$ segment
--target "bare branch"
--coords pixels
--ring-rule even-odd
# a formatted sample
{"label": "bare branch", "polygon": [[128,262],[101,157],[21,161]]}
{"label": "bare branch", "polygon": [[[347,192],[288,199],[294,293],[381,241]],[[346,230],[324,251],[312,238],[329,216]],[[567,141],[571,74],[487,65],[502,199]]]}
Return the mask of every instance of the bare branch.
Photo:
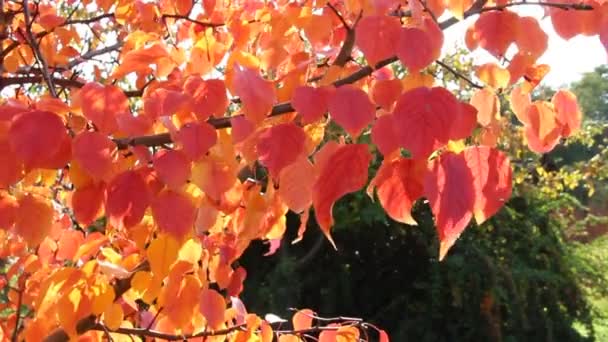
{"label": "bare branch", "polygon": [[26,39],[35,56],[37,60],[40,65],[45,82],[46,82],[50,92],[53,97],[57,98],[57,93],[52,79],[48,67],[48,65],[42,54],[34,36],[31,29],[32,23],[31,16],[29,8],[28,0],[23,0],[23,10],[25,19],[26,35]]}
{"label": "bare branch", "polygon": [[165,20],[166,18],[181,19],[200,25],[204,27],[213,27],[211,28],[225,26],[225,23],[221,23],[203,22],[195,19],[189,18],[191,17],[175,14],[163,14],[161,19]]}
{"label": "bare branch", "polygon": [[436,63],[451,73],[458,78],[459,78],[465,81],[473,87],[479,89],[483,89],[483,86],[479,85],[473,81],[468,77],[462,73],[456,70],[450,66],[439,60],[437,60]]}

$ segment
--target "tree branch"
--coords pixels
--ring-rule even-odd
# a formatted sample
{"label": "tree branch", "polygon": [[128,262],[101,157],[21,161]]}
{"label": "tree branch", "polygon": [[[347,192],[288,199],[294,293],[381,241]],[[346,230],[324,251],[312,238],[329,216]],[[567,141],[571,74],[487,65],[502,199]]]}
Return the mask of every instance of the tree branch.
{"label": "tree branch", "polygon": [[33,34],[31,28],[33,22],[31,19],[28,0],[23,0],[23,11],[25,19],[26,35],[26,39],[36,58],[40,66],[42,74],[52,96],[56,98],[58,97],[53,81],[49,72],[48,65],[42,54]]}
{"label": "tree branch", "polygon": [[179,335],[160,332],[151,329],[137,328],[124,328],[122,327],[115,330],[111,330],[101,323],[96,323],[91,330],[106,331],[113,333],[143,337],[157,338],[169,341],[184,341],[190,339],[202,337],[219,336],[227,335],[233,332],[241,330],[246,330],[246,324],[241,324],[233,326],[229,328],[213,331],[204,331],[199,333]]}
{"label": "tree branch", "polygon": [[166,18],[181,19],[200,25],[204,27],[210,27],[212,28],[225,26],[225,23],[220,23],[204,22],[194,19],[191,18],[187,16],[175,14],[163,14],[161,19],[165,20]]}
{"label": "tree branch", "polygon": [[13,342],[17,342],[18,340],[19,330],[19,326],[21,322],[21,309],[23,297],[23,290],[21,289],[13,289],[18,292],[18,298],[17,300],[15,325],[12,333],[11,340]]}
{"label": "tree branch", "polygon": [[462,79],[468,83],[473,87],[479,89],[483,89],[484,87],[480,85],[479,85],[473,81],[468,77],[450,66],[439,60],[435,62],[443,68],[447,70],[451,73],[458,78]]}

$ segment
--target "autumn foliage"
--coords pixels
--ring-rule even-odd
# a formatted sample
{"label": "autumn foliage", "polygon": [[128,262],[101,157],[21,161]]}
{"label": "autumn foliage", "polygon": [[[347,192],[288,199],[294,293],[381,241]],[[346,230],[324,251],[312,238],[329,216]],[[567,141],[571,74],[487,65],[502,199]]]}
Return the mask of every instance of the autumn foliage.
{"label": "autumn foliage", "polygon": [[[303,238],[307,220],[315,219],[332,245],[333,205],[346,194],[365,189],[394,220],[416,226],[410,210],[416,201],[427,199],[435,218],[442,260],[473,218],[479,225],[498,212],[511,195],[511,164],[501,142],[502,127],[511,121],[500,108],[507,105],[520,123],[530,150],[544,154],[578,130],[582,119],[574,94],[562,89],[549,101],[531,101],[530,94],[550,68],[536,62],[549,47],[547,36],[535,18],[520,16],[514,9],[521,4],[543,6],[557,33],[566,40],[577,35],[598,36],[605,46],[608,40],[608,2],[600,0],[541,2],[444,0],[267,1],[163,0],[156,2],[116,0],[48,1],[2,1],[1,25],[0,188],[0,256],[9,269],[0,281],[9,289],[8,315],[0,316],[1,339],[48,341],[147,338],[170,339],[196,338],[206,341],[301,341],[310,333],[325,341],[389,340],[385,331],[354,317],[323,318],[308,309],[295,312],[289,329],[248,311],[239,298],[248,271],[235,263],[253,240],[267,240],[270,254],[280,248],[288,210],[299,214],[302,222],[297,241]],[[469,49],[485,49],[497,62],[476,66],[475,81],[441,61],[445,30],[465,18],[475,17],[464,38]],[[469,102],[462,100],[454,90],[439,86],[425,70],[435,63],[476,88]],[[374,176],[368,171],[378,151],[383,161]],[[407,73],[395,72],[400,65]]]}

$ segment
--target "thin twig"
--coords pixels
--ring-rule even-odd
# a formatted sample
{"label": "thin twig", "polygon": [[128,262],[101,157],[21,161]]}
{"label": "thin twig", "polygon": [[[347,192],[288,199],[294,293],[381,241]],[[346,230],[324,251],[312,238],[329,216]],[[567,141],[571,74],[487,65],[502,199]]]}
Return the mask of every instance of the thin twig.
{"label": "thin twig", "polygon": [[339,19],[342,23],[344,27],[348,30],[352,29],[351,28],[349,24],[347,23],[345,19],[333,5],[332,5],[328,0],[327,5],[334,13]]}
{"label": "thin twig", "polygon": [[43,76],[47,85],[52,96],[56,98],[58,97],[53,81],[49,72],[48,65],[42,54],[38,45],[32,32],[31,27],[33,23],[31,20],[31,13],[30,15],[28,0],[23,0],[23,9],[25,20],[26,34],[26,38],[30,47],[35,55],[37,60],[40,65]]}
{"label": "thin twig", "polygon": [[225,23],[221,23],[203,22],[195,19],[189,18],[191,17],[175,14],[163,14],[161,19],[165,20],[166,18],[181,19],[200,25],[204,27],[212,27],[212,28],[225,26]]}
{"label": "thin twig", "polygon": [[12,333],[11,340],[13,342],[18,342],[19,327],[21,319],[21,310],[23,294],[23,290],[19,289],[20,290],[16,290],[18,294],[18,298],[17,302],[16,313],[15,326]]}
{"label": "thin twig", "polygon": [[439,60],[435,62],[442,67],[447,70],[455,76],[465,81],[471,85],[473,87],[479,89],[483,89],[483,86],[479,85],[473,81],[471,79],[460,72],[456,70],[450,66]]}
{"label": "thin twig", "polygon": [[438,20],[436,16],[430,9],[427,5],[426,2],[426,0],[418,0],[421,5],[422,5],[424,10],[428,13],[435,22],[438,23]]}
{"label": "thin twig", "polygon": [[191,334],[178,335],[161,332],[149,329],[139,328],[127,328],[121,327],[115,330],[110,330],[102,324],[96,323],[91,330],[103,331],[107,329],[113,333],[128,335],[133,335],[143,337],[150,337],[162,339],[170,341],[182,341],[199,337],[220,336],[228,335],[234,332],[246,329],[246,324],[241,324],[233,326],[229,328],[218,330],[204,331],[199,333]]}

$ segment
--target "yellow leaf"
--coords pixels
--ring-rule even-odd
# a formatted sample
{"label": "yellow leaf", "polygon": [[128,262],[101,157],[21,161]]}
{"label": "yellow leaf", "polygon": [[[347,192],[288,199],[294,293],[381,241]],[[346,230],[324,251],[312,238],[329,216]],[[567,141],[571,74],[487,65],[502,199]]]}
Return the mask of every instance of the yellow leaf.
{"label": "yellow leaf", "polygon": [[147,253],[151,271],[154,276],[160,279],[164,278],[168,273],[171,266],[177,258],[180,247],[177,241],[172,237],[166,234],[160,234],[157,239],[153,240],[148,248]]}
{"label": "yellow leaf", "polygon": [[119,328],[123,320],[124,313],[121,305],[117,303],[113,303],[112,305],[108,306],[108,308],[104,311],[103,318],[105,324],[109,330],[115,330]]}

